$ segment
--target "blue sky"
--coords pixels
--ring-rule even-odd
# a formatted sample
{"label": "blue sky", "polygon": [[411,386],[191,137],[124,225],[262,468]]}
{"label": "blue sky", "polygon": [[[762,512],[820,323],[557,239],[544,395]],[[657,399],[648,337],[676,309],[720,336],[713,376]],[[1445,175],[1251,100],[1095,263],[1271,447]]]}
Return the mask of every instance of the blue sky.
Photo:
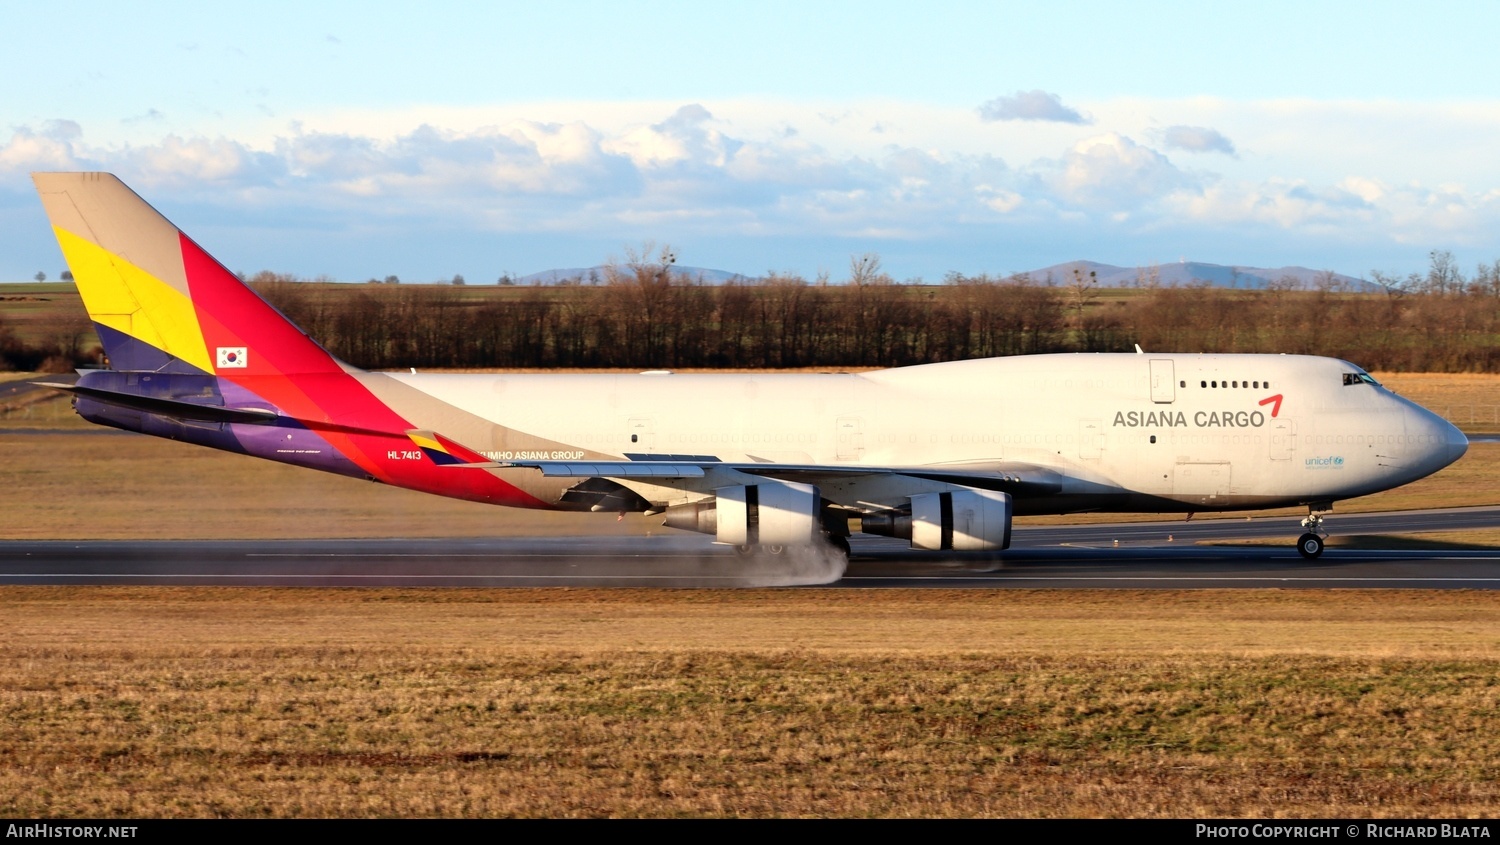
{"label": "blue sky", "polygon": [[1500,258],[1500,76],[1491,67],[1500,3],[835,3],[260,3],[218,8],[198,3],[0,3],[7,43],[0,72],[0,280],[63,269],[27,176],[31,170],[106,169],[119,175],[232,268],[356,280],[395,273],[412,282],[463,275],[473,283],[550,268],[594,265],[650,242],[672,245],[683,263],[753,274],[772,270],[843,277],[851,254],[877,252],[895,277],[939,280],[947,271],[1005,273],[1081,258],[1133,267],[1182,259],[1262,266],[1300,265],[1358,275],[1421,270],[1431,249],[1451,249],[1466,272]]}

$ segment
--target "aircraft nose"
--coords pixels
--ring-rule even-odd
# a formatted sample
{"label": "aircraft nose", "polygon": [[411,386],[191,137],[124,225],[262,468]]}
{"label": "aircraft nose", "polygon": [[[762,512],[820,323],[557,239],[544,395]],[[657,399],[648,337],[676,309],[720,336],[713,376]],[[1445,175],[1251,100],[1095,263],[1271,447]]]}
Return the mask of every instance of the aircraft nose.
{"label": "aircraft nose", "polygon": [[1466,436],[1455,426],[1445,421],[1446,425],[1446,435],[1447,463],[1451,464],[1461,458],[1466,452],[1469,446],[1469,442]]}
{"label": "aircraft nose", "polygon": [[1434,472],[1460,459],[1466,452],[1469,446],[1469,440],[1456,426],[1437,414],[1425,408],[1417,408],[1414,415],[1408,418],[1408,432],[1416,434],[1426,473]]}

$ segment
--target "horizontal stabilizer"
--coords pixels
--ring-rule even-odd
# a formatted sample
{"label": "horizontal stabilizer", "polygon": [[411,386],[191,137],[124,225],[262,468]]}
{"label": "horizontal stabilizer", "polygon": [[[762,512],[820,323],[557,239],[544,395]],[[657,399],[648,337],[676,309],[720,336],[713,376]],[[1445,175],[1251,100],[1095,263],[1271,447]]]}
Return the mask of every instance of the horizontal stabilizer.
{"label": "horizontal stabilizer", "polygon": [[44,382],[32,382],[38,385],[86,397],[92,400],[116,406],[176,419],[206,422],[265,425],[273,425],[284,418],[274,411],[252,408],[229,408],[218,405],[207,405],[101,389],[71,384]]}

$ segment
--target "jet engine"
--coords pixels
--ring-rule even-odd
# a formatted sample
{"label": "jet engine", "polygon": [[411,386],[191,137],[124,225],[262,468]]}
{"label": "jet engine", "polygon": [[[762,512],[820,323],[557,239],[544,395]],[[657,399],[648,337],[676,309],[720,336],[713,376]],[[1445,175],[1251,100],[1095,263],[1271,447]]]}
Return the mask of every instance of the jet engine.
{"label": "jet engine", "polygon": [[667,509],[664,524],[669,527],[715,534],[717,542],[733,545],[796,545],[811,543],[821,530],[820,513],[820,493],[817,487],[793,482],[768,481],[759,484],[716,488],[714,501],[675,506]]}
{"label": "jet engine", "polygon": [[900,511],[865,515],[861,521],[861,530],[867,533],[909,539],[913,548],[927,550],[990,551],[1007,549],[1010,542],[1012,509],[1011,496],[1007,493],[968,489],[949,492],[917,494],[909,497],[910,513]]}

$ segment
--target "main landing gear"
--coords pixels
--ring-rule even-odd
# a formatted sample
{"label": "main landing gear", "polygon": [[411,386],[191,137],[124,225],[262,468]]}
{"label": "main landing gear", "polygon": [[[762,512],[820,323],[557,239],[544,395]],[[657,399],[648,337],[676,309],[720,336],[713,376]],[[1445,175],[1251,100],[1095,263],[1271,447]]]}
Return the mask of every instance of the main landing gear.
{"label": "main landing gear", "polygon": [[1300,536],[1297,542],[1297,548],[1302,557],[1309,559],[1316,559],[1324,552],[1326,532],[1322,530],[1323,516],[1310,508],[1308,516],[1301,521],[1302,526],[1309,530]]}
{"label": "main landing gear", "polygon": [[[764,555],[774,557],[780,556],[787,553],[789,549],[802,547],[793,547],[777,544],[764,544],[760,545],[738,545],[733,547],[735,552],[741,557],[754,557]],[[821,543],[846,560],[852,551],[847,535],[828,534],[823,537]]]}

